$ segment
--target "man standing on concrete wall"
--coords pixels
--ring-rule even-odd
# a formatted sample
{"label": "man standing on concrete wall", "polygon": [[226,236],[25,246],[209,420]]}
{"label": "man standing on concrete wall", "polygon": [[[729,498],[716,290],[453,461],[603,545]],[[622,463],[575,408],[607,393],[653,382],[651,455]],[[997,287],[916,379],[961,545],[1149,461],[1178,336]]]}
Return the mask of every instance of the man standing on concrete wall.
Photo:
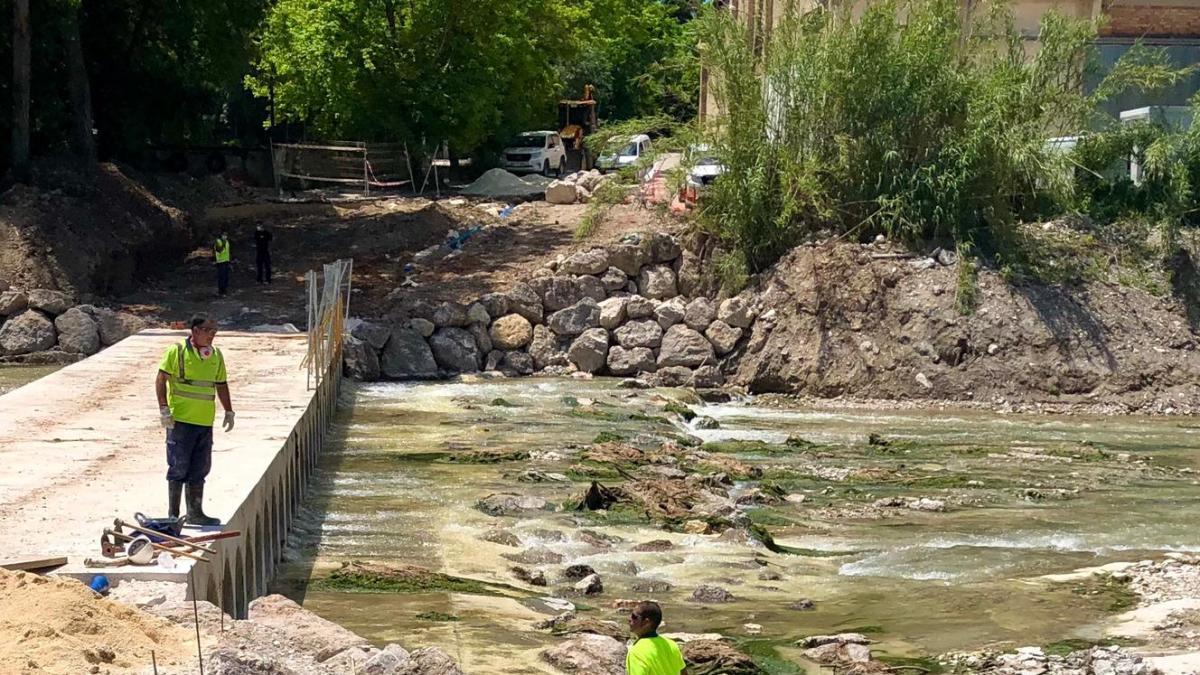
{"label": "man standing on concrete wall", "polygon": [[235,414],[232,408],[223,356],[220,350],[212,344],[218,329],[216,321],[199,314],[190,320],[190,337],[168,348],[161,359],[155,386],[162,426],[167,430],[167,444],[168,516],[174,518],[179,517],[181,495],[186,484],[187,494],[186,523],[202,526],[220,525],[220,521],[203,514],[202,505],[205,478],[210,470],[216,407],[215,399],[219,397],[224,411],[223,427],[226,432],[233,430]]}
{"label": "man standing on concrete wall", "polygon": [[227,294],[229,282],[231,257],[230,244],[227,233],[222,232],[218,237],[213,246],[214,258],[217,274],[218,296],[224,296]]}

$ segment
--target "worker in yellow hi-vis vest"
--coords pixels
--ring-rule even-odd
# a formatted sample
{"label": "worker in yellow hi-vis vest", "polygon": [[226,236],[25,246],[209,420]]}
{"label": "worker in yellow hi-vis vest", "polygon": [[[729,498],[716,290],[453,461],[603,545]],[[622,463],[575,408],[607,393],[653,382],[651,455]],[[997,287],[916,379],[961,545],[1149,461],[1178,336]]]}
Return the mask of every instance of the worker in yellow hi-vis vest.
{"label": "worker in yellow hi-vis vest", "polygon": [[203,526],[219,525],[220,521],[204,514],[202,506],[205,479],[210,469],[216,408],[215,399],[219,398],[224,411],[223,427],[226,432],[233,430],[235,415],[231,403],[223,354],[212,344],[218,329],[216,321],[202,315],[192,317],[190,337],[167,348],[160,362],[155,386],[162,426],[167,430],[167,447],[168,515],[172,518],[179,518],[181,496],[186,485],[187,497],[186,523]]}
{"label": "worker in yellow hi-vis vest", "polygon": [[227,294],[229,284],[231,255],[229,238],[227,233],[223,231],[216,240],[213,247],[214,258],[217,274],[218,296],[224,296]]}

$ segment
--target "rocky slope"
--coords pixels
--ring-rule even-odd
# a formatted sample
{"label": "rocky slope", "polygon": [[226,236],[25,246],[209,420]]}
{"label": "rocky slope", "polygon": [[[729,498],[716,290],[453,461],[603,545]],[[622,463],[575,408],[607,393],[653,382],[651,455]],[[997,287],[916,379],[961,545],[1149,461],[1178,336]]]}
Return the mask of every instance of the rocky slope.
{"label": "rocky slope", "polygon": [[956,269],[929,258],[905,258],[884,245],[844,245],[796,248],[763,277],[756,299],[767,311],[755,322],[745,347],[723,365],[731,381],[755,391],[888,399],[935,399],[997,403],[1046,401],[1114,404],[1132,411],[1179,412],[1200,409],[1200,356],[1184,302],[1121,286],[1095,283],[1067,286],[1009,283],[991,270],[979,272],[977,305],[966,315],[955,308]]}

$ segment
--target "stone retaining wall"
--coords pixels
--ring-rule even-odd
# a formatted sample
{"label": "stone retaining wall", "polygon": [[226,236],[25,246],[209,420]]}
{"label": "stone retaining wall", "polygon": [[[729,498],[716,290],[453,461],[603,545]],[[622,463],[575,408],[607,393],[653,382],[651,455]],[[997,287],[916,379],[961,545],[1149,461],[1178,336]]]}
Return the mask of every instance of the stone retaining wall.
{"label": "stone retaining wall", "polygon": [[37,289],[26,292],[9,288],[6,282],[0,281],[0,360],[28,360],[67,363],[98,353],[101,348],[112,345],[145,327],[145,323],[134,315],[89,305],[76,305],[68,295],[58,291]]}
{"label": "stone retaining wall", "polygon": [[658,385],[711,387],[723,385],[722,358],[736,350],[759,312],[750,294],[715,301],[702,294],[699,256],[683,249],[674,237],[661,233],[625,236],[619,243],[578,252],[538,271],[527,283],[518,283],[504,293],[490,293],[469,304],[408,302],[389,323],[357,323],[345,343],[344,373],[351,378],[365,381],[445,378],[462,373],[494,371],[513,376],[541,373],[564,375],[576,373],[650,378]]}

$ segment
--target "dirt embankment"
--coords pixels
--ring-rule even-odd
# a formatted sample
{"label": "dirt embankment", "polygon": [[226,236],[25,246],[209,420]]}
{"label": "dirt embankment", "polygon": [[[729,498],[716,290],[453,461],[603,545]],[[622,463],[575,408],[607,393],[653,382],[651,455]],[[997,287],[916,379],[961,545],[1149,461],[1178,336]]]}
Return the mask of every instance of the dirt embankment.
{"label": "dirt embankment", "polygon": [[145,186],[111,163],[82,167],[75,163],[46,160],[36,164],[31,185],[15,185],[0,195],[0,276],[16,287],[57,289],[80,299],[130,291],[138,281],[182,258],[192,245],[193,234],[189,217],[182,211],[163,202]]}
{"label": "dirt embankment", "polygon": [[797,247],[762,278],[758,298],[763,311],[746,345],[725,367],[731,380],[754,391],[874,399],[938,399],[999,404],[1044,402],[1110,404],[1117,410],[1170,413],[1200,410],[1200,357],[1195,330],[1189,319],[1198,309],[1175,297],[1158,298],[1143,291],[1112,284],[1090,283],[1066,286],[1011,284],[991,270],[980,270],[977,303],[968,315],[955,309],[957,269],[920,258],[906,259],[880,246],[842,245]]}

